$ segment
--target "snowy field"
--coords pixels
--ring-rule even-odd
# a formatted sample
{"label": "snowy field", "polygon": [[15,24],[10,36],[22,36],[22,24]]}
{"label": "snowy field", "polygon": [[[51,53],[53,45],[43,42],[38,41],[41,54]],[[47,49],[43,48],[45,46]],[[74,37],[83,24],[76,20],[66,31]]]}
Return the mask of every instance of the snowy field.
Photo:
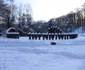
{"label": "snowy field", "polygon": [[[85,70],[85,34],[81,34],[77,37],[79,38],[68,40],[49,40],[51,41],[47,40],[28,40],[28,38],[26,37],[22,37],[19,39],[14,39],[0,38],[0,70]],[[56,45],[51,45],[50,43],[52,42],[56,42]]]}

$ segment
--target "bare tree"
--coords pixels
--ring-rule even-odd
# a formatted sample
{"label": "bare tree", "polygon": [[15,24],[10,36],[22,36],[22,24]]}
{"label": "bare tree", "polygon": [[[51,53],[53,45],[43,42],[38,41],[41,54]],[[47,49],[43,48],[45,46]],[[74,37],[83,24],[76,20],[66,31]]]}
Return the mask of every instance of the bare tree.
{"label": "bare tree", "polygon": [[27,25],[29,25],[30,26],[32,22],[32,10],[30,5],[28,4],[26,4],[24,8],[25,8],[25,16],[26,14],[25,18],[26,16],[26,21]]}
{"label": "bare tree", "polygon": [[85,2],[82,6],[82,10],[83,18],[83,26],[82,30],[85,31]]}
{"label": "bare tree", "polygon": [[[7,28],[11,27],[11,25],[12,27],[15,21],[15,18],[16,14],[15,16],[16,10],[16,5],[13,4],[14,1],[12,0],[10,0],[10,3],[5,3],[5,2],[1,1],[0,3],[2,3],[3,2],[3,6],[0,6],[0,14],[2,18],[3,24],[4,22],[7,26]],[[2,4],[0,4],[0,5],[1,5]]]}
{"label": "bare tree", "polygon": [[21,3],[18,7],[17,12],[17,17],[19,25],[18,26],[19,28],[26,31],[27,32],[28,32],[27,29],[28,31],[31,26],[32,21],[32,17],[31,12],[32,14],[31,9],[29,4],[24,5],[22,4]]}

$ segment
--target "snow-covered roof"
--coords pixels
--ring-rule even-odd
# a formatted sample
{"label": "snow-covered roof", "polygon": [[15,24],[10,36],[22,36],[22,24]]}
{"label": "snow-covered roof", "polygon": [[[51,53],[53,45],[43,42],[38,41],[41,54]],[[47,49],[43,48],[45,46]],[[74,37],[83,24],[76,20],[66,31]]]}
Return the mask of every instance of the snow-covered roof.
{"label": "snow-covered roof", "polygon": [[[19,34],[18,30],[17,32],[16,29],[14,27],[10,27],[10,28],[6,30],[6,34]],[[8,32],[12,29],[16,30],[14,31],[16,32]]]}

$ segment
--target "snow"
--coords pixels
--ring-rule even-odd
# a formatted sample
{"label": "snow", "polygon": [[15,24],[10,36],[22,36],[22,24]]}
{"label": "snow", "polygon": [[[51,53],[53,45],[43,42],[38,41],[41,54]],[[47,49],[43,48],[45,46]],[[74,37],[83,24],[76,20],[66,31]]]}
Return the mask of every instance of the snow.
{"label": "snow", "polygon": [[82,33],[82,27],[81,27],[77,29],[76,28],[75,33]]}
{"label": "snow", "polygon": [[9,32],[6,34],[19,34],[19,32]]}
{"label": "snow", "polygon": [[[85,70],[85,34],[83,33],[84,34],[80,34],[79,33],[78,38],[69,40],[29,40],[28,37],[21,37],[18,39],[10,39],[1,37],[0,40],[0,70]],[[51,42],[56,42],[56,45],[51,45]]]}

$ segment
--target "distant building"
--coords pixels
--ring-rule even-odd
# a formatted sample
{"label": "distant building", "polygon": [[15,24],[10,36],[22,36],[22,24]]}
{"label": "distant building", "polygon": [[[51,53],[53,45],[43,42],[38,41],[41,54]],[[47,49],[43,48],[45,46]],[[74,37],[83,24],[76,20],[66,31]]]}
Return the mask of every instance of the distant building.
{"label": "distant building", "polygon": [[19,38],[19,32],[13,27],[9,27],[11,28],[7,29],[6,34],[7,34],[7,38]]}

